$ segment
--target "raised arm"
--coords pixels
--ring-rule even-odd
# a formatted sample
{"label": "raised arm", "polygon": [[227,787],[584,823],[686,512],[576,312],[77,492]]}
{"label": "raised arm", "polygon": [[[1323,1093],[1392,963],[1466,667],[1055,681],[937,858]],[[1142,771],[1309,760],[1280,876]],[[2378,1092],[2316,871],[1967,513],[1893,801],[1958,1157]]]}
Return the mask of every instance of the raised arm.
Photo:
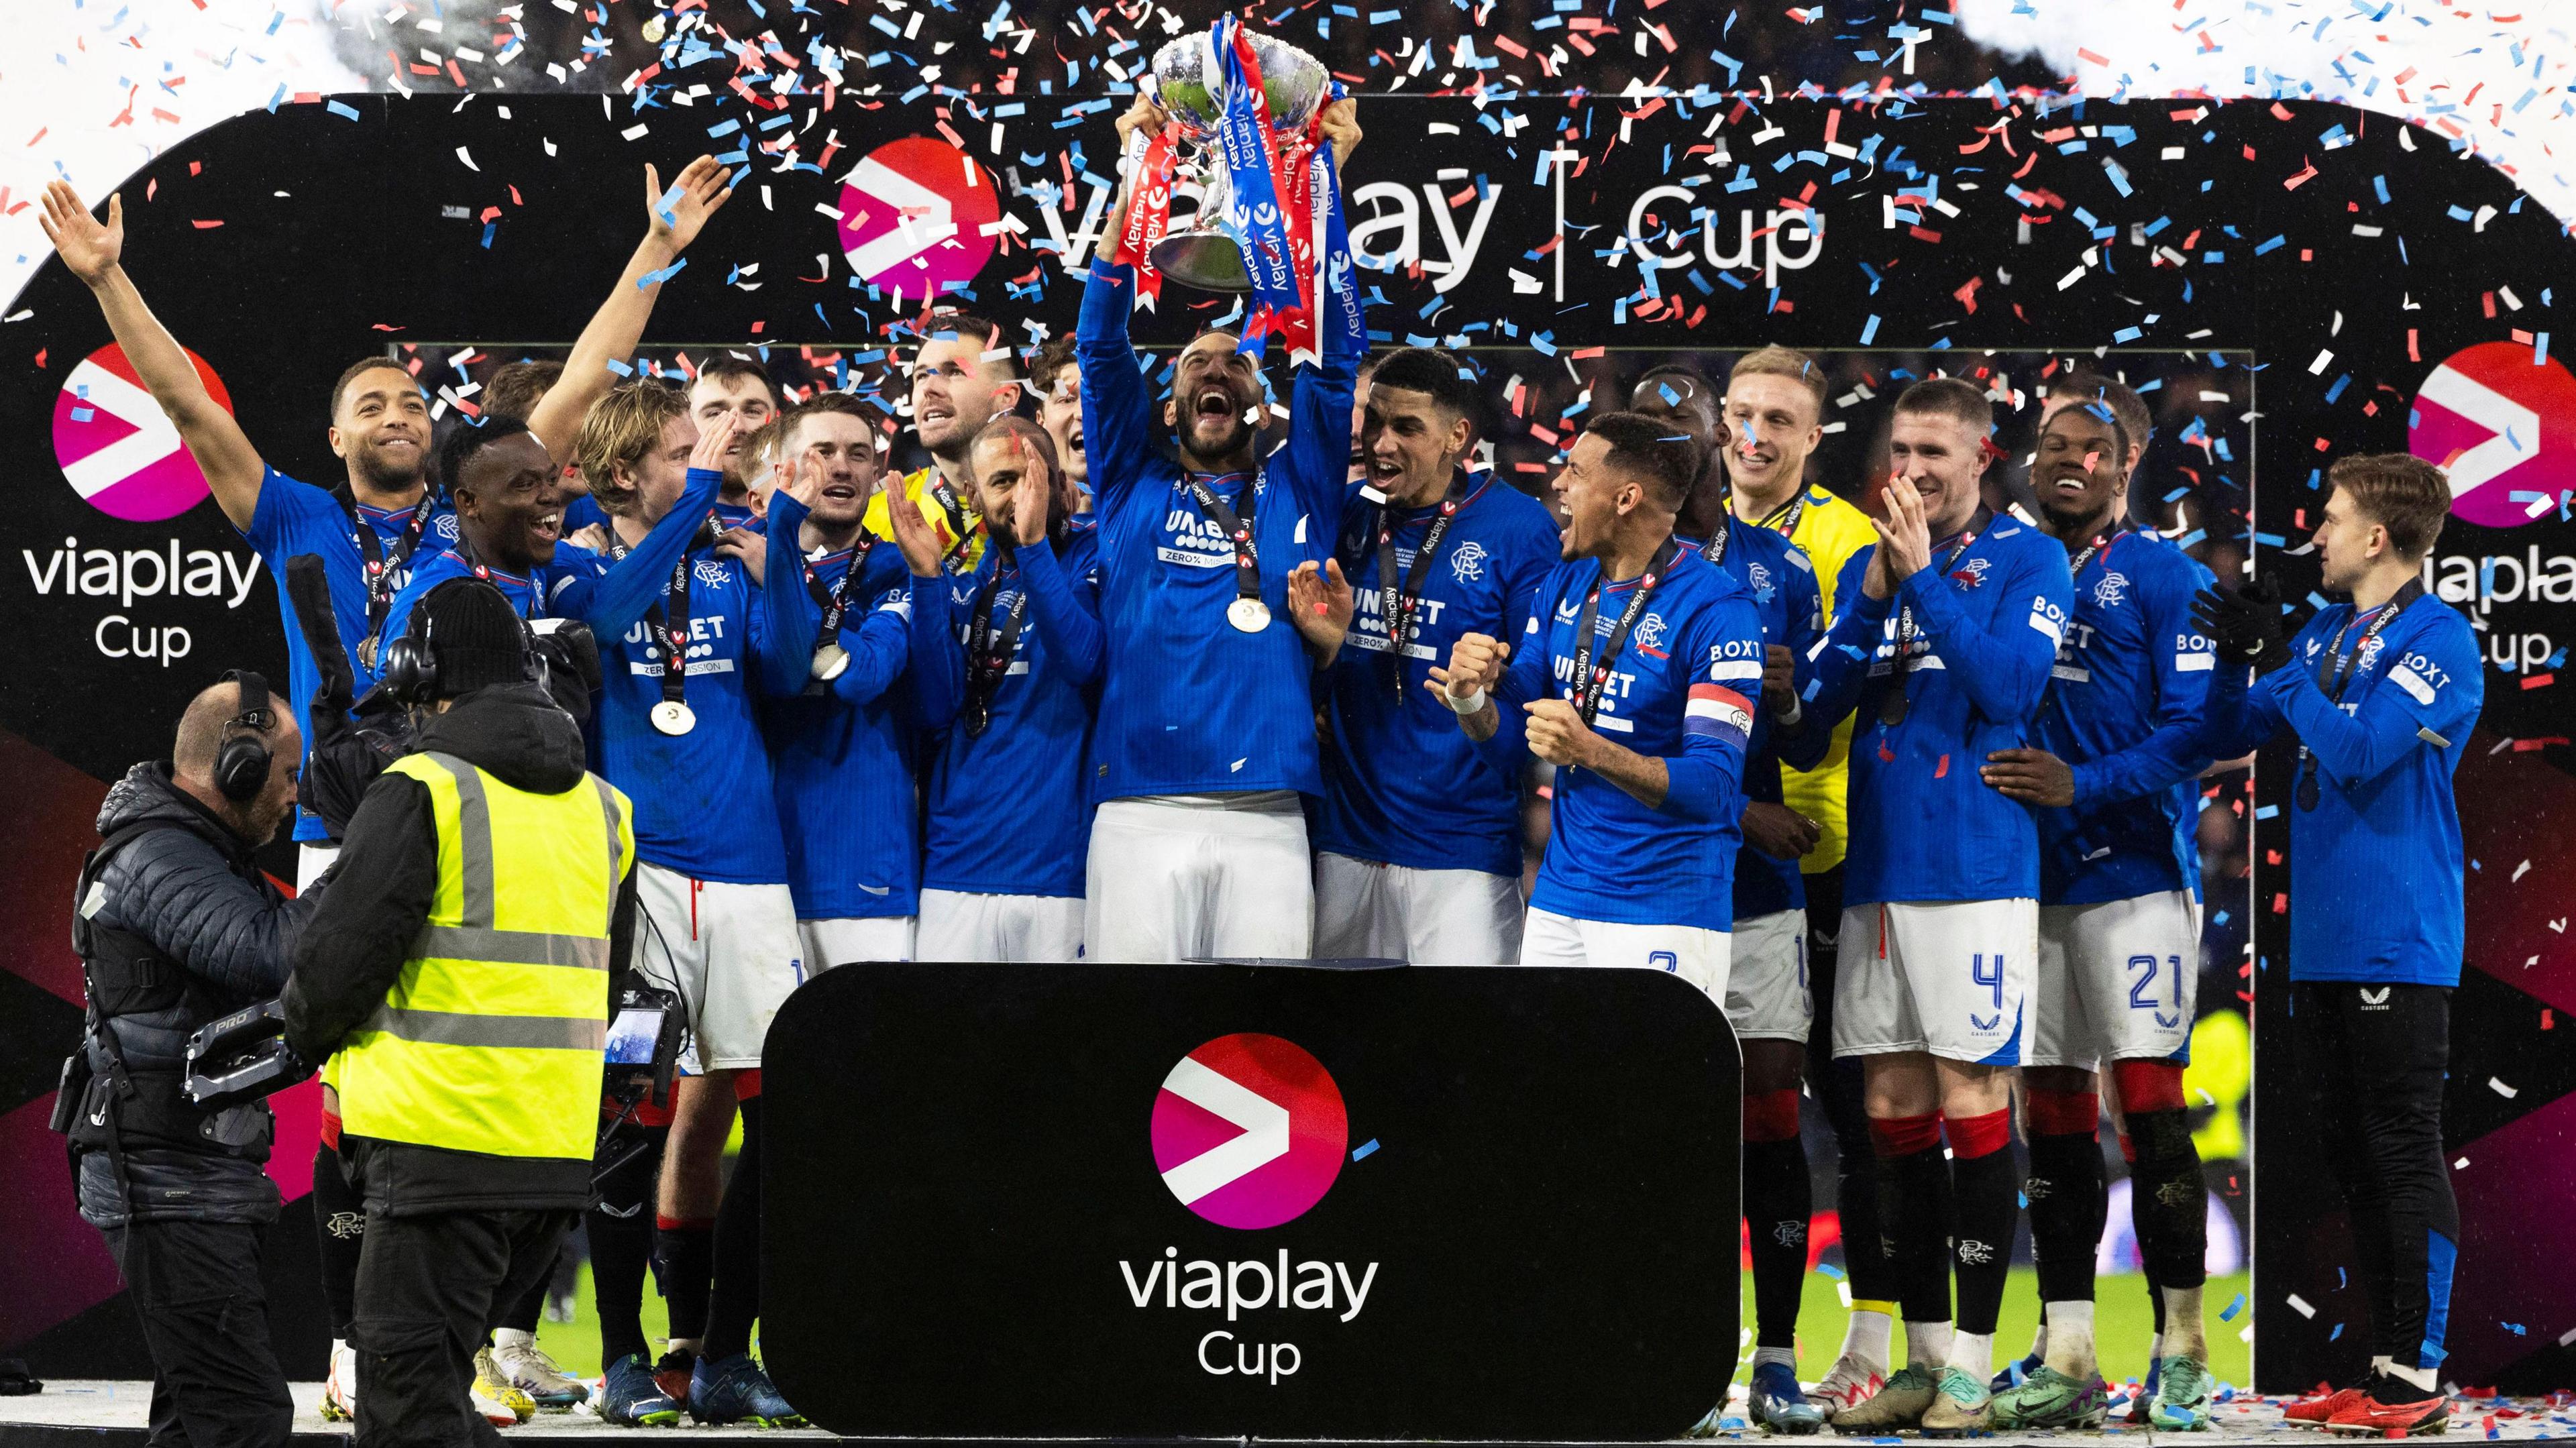
{"label": "raised arm", "polygon": [[639,343],[662,287],[706,222],[731,197],[730,173],[704,154],[683,169],[666,195],[653,165],[646,168],[647,231],[613,289],[577,339],[559,381],[545,393],[527,419],[529,430],[556,460],[568,459],[580,425],[592,405],[616,383],[608,364],[631,354]]}
{"label": "raised arm", "polygon": [[1105,632],[1098,617],[1097,586],[1072,576],[1050,543],[1043,540],[1021,546],[1017,553],[1023,585],[1029,592],[1030,619],[1046,649],[1049,661],[1076,688],[1088,688],[1100,680],[1105,662]]}
{"label": "raised arm", "polygon": [[39,223],[69,270],[91,288],[115,338],[144,387],[173,424],[207,480],[218,505],[235,528],[246,532],[253,522],[266,465],[230,413],[213,398],[188,354],[151,312],[120,264],[124,233],[120,195],[111,195],[104,224],[92,216],[73,189],[59,180],[46,186]]}
{"label": "raised arm", "polygon": [[702,526],[724,479],[718,467],[702,466],[694,455],[682,494],[673,507],[624,558],[614,563],[585,590],[570,590],[563,596],[565,609],[588,624],[597,638],[607,641],[622,638],[651,607],[665,597],[671,572]]}
{"label": "raised arm", "polygon": [[[1078,312],[1075,351],[1089,471],[1088,482],[1102,515],[1138,476],[1150,453],[1151,406],[1130,337],[1129,322],[1136,282],[1132,260],[1117,252],[1129,201],[1124,194],[1104,222],[1103,244],[1094,257]],[[1141,96],[1117,122],[1122,149],[1130,149],[1130,136],[1141,129],[1150,134],[1166,122],[1149,97]]]}

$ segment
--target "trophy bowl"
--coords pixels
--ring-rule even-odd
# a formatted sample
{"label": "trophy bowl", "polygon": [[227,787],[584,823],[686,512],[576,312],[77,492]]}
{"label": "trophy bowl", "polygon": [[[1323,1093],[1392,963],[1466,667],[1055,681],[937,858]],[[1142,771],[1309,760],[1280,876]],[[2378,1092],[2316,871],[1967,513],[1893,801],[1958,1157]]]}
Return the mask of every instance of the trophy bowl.
{"label": "trophy bowl", "polygon": [[[1230,187],[1218,138],[1221,79],[1211,33],[1203,32],[1171,40],[1156,52],[1151,73],[1154,92],[1185,144],[1176,152],[1175,179],[1195,185],[1201,196],[1199,207],[1188,228],[1169,232],[1150,249],[1151,266],[1176,282],[1205,291],[1243,293],[1252,288],[1242,237],[1225,221]],[[1247,32],[1275,129],[1284,136],[1301,135],[1328,93],[1329,75],[1321,62],[1309,53],[1268,36]]]}

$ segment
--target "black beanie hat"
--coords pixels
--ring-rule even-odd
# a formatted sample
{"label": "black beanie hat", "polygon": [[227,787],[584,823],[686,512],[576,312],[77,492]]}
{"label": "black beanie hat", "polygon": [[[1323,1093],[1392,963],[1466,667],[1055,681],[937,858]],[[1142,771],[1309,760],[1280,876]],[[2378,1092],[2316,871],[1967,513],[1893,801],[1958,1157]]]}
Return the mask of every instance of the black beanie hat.
{"label": "black beanie hat", "polygon": [[428,643],[437,671],[435,697],[452,699],[485,687],[521,682],[525,678],[522,624],[508,598],[493,584],[475,579],[459,579],[437,586],[420,606],[427,611]]}

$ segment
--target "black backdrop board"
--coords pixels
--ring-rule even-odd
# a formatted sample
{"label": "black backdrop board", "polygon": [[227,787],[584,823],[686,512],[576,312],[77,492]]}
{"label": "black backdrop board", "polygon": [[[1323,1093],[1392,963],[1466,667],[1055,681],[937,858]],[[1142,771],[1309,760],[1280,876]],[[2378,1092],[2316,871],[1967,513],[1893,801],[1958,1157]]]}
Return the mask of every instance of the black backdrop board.
{"label": "black backdrop board", "polygon": [[[765,1158],[765,1358],[782,1391],[816,1422],[843,1433],[908,1436],[1222,1436],[1650,1439],[1676,1436],[1721,1399],[1736,1358],[1738,1051],[1721,1011],[1684,981],[1657,973],[1479,967],[1346,970],[1276,966],[910,966],[849,967],[817,977],[783,1007],[768,1042],[763,1083],[772,1140],[797,1144]],[[1225,1134],[1190,1136],[1164,1084],[1187,1055],[1227,1068],[1210,1044],[1241,1032],[1294,1042],[1330,1077],[1305,1083],[1316,1113],[1348,1124],[1337,1173],[1312,1207],[1277,1226],[1242,1230],[1202,1218],[1157,1171]],[[1239,1302],[1266,1299],[1280,1261],[1292,1262],[1293,1304],[1195,1309],[1184,1304],[1218,1263]],[[1177,1293],[1153,1277],[1166,1262],[1180,1270]]]}
{"label": "black backdrop board", "polygon": [[[2252,456],[2206,459],[2217,492],[2251,507],[2257,555],[2301,596],[2316,580],[2301,544],[2323,498],[2318,470],[2335,455],[2406,448],[2421,389],[2447,357],[2480,343],[2528,350],[2530,379],[2566,378],[2549,348],[2571,243],[2505,176],[2431,132],[2336,106],[1690,98],[1366,96],[1349,187],[1379,341],[1444,339],[1554,392],[1545,411],[1503,418],[1498,440],[1509,477],[1535,483],[1576,385],[1625,375],[1640,354],[1755,346],[1910,349],[1972,376],[1993,351],[2221,348],[2260,359]],[[564,345],[580,328],[639,233],[637,177],[648,160],[670,175],[732,113],[580,97],[352,97],[241,117],[179,144],[125,183],[129,269],[162,318],[222,376],[252,439],[284,471],[320,483],[339,474],[324,437],[327,387],[350,357],[416,342]],[[208,503],[155,523],[122,520],[67,487],[50,439],[63,386],[108,335],[85,288],[49,263],[7,309],[0,354],[0,464],[19,561],[0,563],[13,628],[0,651],[0,785],[45,832],[15,831],[0,847],[19,904],[0,905],[0,961],[44,1001],[0,1019],[0,1179],[60,1184],[60,1155],[40,1127],[73,1014],[60,910],[84,836],[72,803],[165,742],[184,698],[228,665],[284,666],[272,583]],[[2464,770],[2463,827],[2472,858],[2470,970],[2457,1010],[2451,1150],[2469,1217],[2453,1316],[2456,1373],[2472,1383],[2576,1384],[2559,1336],[2576,1327],[2576,1291],[2549,1225],[2576,1157],[2576,1097],[2560,1084],[2576,978],[2561,900],[2576,816],[2561,668],[2576,586],[2569,525],[2548,502],[2569,479],[2563,407],[2536,407],[2538,465],[2521,473],[2539,511],[2455,521],[2441,543],[2435,583],[2488,628],[2488,712]],[[659,303],[651,343],[830,348],[864,371],[905,308],[851,282],[833,218],[850,163],[895,139],[955,131],[1000,193],[1004,232],[970,289],[981,310],[1068,330],[1080,289],[1046,241],[1085,250],[1084,222],[1115,152],[1109,97],[1015,97],[1018,112],[937,94],[905,102],[843,94],[829,115],[791,111],[812,155],[831,131],[842,148],[825,168],[750,175]],[[2255,824],[2256,1227],[2257,1384],[2278,1392],[2349,1372],[2367,1353],[2358,1300],[2329,1251],[2340,1232],[2284,1031],[2288,834],[2277,814]],[[61,1265],[96,1244],[59,1211],[0,1246],[0,1280],[94,1281]],[[35,1296],[0,1307],[0,1348],[22,1342],[96,1302]],[[1138,337],[1173,344],[1224,306],[1174,293]],[[148,558],[172,552],[201,580],[200,553],[225,570],[213,591],[153,591]],[[1852,492],[1875,458],[1834,437],[1825,481]],[[2288,806],[2281,758],[2264,757],[2257,810]],[[451,384],[448,347],[420,347],[425,383]],[[1698,258],[1640,279],[1639,257],[1683,250]],[[133,628],[165,647],[136,658]]]}

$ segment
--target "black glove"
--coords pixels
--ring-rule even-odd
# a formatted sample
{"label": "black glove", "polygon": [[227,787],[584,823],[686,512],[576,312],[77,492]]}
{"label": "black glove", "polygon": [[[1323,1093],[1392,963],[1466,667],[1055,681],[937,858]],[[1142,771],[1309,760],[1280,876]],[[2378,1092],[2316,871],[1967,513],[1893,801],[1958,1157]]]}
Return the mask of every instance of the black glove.
{"label": "black glove", "polygon": [[589,718],[591,698],[604,684],[596,638],[585,623],[566,619],[536,638],[536,650],[545,663],[548,688],[556,704],[578,721]]}
{"label": "black glove", "polygon": [[392,703],[384,690],[378,687],[361,700],[357,721],[348,724],[346,713],[318,705],[313,712],[318,720],[335,715],[341,720],[328,739],[314,743],[298,786],[300,802],[322,819],[331,841],[339,841],[370,785],[390,763],[412,749],[414,731],[407,711]]}
{"label": "black glove", "polygon": [[2289,661],[2281,621],[2281,599],[2269,584],[2258,578],[2233,587],[2222,583],[2199,593],[2192,602],[2195,624],[2214,641],[2220,654],[2233,663],[2251,663],[2264,673]]}

